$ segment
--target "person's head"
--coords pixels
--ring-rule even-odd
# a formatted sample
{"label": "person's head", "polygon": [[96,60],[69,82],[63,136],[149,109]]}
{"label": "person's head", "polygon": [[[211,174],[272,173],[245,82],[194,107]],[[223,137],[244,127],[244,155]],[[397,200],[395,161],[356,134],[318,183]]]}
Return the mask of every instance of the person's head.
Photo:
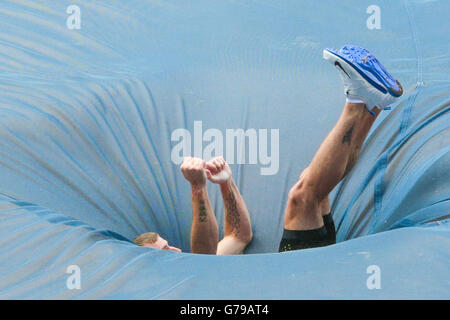
{"label": "person's head", "polygon": [[142,246],[159,249],[164,250],[170,250],[178,252],[182,251],[178,248],[170,246],[169,245],[167,241],[156,233],[152,232],[148,232],[143,234],[142,234],[137,237],[133,240],[134,243],[140,246]]}

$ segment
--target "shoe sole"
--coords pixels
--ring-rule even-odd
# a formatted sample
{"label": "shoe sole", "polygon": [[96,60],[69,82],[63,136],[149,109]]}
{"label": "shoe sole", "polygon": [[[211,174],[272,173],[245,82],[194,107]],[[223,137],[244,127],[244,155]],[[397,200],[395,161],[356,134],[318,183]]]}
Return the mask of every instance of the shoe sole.
{"label": "shoe sole", "polygon": [[399,90],[398,90],[390,85],[388,80],[384,76],[380,76],[382,83],[377,79],[369,77],[368,75],[357,66],[350,61],[343,57],[326,49],[323,52],[323,58],[333,63],[337,67],[338,67],[345,73],[350,77],[347,71],[353,70],[357,72],[361,77],[371,85],[384,94],[390,93],[389,94],[394,97],[400,97],[403,93],[403,89],[399,81],[395,80],[396,84],[399,86]]}

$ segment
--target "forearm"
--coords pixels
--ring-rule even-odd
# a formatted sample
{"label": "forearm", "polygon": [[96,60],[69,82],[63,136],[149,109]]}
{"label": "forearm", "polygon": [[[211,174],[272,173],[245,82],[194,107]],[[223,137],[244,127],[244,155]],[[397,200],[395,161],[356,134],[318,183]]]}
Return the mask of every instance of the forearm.
{"label": "forearm", "polygon": [[225,236],[229,236],[231,235],[247,243],[251,241],[252,237],[252,233],[250,217],[248,210],[242,197],[232,178],[228,181],[220,185],[220,187],[225,206]]}
{"label": "forearm", "polygon": [[192,195],[192,199],[193,215],[191,235],[191,249],[192,253],[216,254],[218,239],[218,229],[216,219],[207,193],[206,186],[198,188],[196,187],[191,187]]}

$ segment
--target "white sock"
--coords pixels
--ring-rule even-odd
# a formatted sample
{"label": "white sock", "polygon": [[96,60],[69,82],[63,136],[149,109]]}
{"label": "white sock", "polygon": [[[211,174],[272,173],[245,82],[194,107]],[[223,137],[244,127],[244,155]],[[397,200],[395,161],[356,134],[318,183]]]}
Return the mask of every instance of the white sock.
{"label": "white sock", "polygon": [[359,99],[353,98],[349,98],[347,95],[346,97],[346,102],[349,103],[362,103],[364,104],[365,102]]}

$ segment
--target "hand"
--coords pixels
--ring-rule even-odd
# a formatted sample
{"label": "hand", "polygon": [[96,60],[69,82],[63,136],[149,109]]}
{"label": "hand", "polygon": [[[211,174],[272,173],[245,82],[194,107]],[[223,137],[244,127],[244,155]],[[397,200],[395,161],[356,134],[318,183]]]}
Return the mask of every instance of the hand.
{"label": "hand", "polygon": [[226,162],[223,158],[224,157],[216,157],[206,163],[207,174],[207,178],[212,182],[218,184],[222,184],[228,181],[232,178],[232,172],[230,168]]}
{"label": "hand", "polygon": [[205,186],[206,184],[207,175],[205,167],[205,162],[203,159],[190,157],[186,157],[183,162],[180,168],[186,180],[190,182],[192,187],[201,188]]}

